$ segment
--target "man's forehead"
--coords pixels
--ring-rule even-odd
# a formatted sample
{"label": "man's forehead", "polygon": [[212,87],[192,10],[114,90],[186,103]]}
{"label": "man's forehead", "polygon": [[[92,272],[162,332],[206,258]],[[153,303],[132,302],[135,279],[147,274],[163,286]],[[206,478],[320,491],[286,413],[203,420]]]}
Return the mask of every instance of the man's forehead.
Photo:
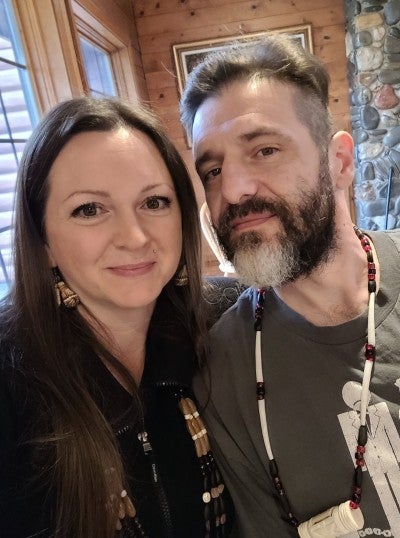
{"label": "man's forehead", "polygon": [[194,117],[192,132],[193,145],[198,144],[205,135],[217,131],[223,132],[231,127],[233,122],[238,124],[256,121],[257,114],[264,114],[270,116],[272,121],[278,121],[282,114],[294,114],[293,99],[294,89],[278,81],[263,80],[255,81],[237,81],[222,89],[216,94],[209,97],[199,106]]}
{"label": "man's forehead", "polygon": [[[287,144],[292,142],[295,135],[292,124],[272,118],[268,120],[261,114],[257,112],[252,112],[231,118],[220,123],[212,122],[207,118],[204,124],[199,124],[199,127],[193,138],[193,154],[196,160],[200,159],[204,161],[203,155],[213,155],[221,151],[225,148],[241,147],[245,148],[248,144],[262,140],[265,143],[272,143]],[[305,136],[307,133],[301,133]]]}

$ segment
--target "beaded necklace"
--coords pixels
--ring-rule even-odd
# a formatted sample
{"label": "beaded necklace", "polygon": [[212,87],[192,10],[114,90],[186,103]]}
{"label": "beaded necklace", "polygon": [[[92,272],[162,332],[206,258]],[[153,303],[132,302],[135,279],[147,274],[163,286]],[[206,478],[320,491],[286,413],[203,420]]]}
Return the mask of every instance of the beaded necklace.
{"label": "beaded necklace", "polygon": [[[368,290],[369,294],[368,311],[368,324],[367,341],[365,347],[365,360],[361,392],[360,421],[355,459],[355,469],[353,477],[352,494],[348,505],[352,511],[360,511],[361,493],[363,473],[365,448],[368,438],[366,419],[369,396],[369,389],[373,365],[376,357],[375,342],[375,323],[374,312],[376,289],[376,268],[371,245],[368,238],[354,225],[354,230],[367,256],[368,268]],[[263,313],[263,307],[266,293],[266,289],[258,289],[257,304],[255,311],[255,321],[254,328],[256,332],[255,353],[256,381],[256,391],[262,436],[268,457],[271,476],[275,488],[278,494],[278,498],[286,516],[287,523],[297,528],[300,523],[293,513],[281,480],[278,467],[273,454],[268,432],[265,399],[265,386],[262,367],[261,344],[261,336]],[[363,517],[360,512],[359,519]]]}
{"label": "beaded necklace", "polygon": [[[178,401],[179,408],[184,418],[187,431],[193,440],[203,479],[204,488],[202,496],[205,523],[206,537],[224,538],[227,534],[227,519],[223,496],[225,487],[222,480],[210,447],[207,431],[194,402],[186,393],[182,387],[176,387],[175,396]],[[122,490],[118,508],[118,519],[116,525],[117,532],[124,529],[126,535],[132,538],[147,538],[146,533],[139,519],[135,508],[126,490]],[[137,435],[142,444],[144,454],[150,458],[154,484],[158,483],[158,471],[151,444],[147,432],[143,431]]]}

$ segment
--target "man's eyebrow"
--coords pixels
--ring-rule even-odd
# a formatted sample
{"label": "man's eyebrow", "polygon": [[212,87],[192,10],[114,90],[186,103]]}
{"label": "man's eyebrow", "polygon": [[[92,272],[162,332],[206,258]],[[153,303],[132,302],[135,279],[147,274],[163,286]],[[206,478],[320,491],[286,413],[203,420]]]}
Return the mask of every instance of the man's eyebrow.
{"label": "man's eyebrow", "polygon": [[242,133],[244,134],[239,135],[239,139],[247,142],[251,141],[256,138],[263,136],[276,136],[283,139],[287,139],[289,137],[280,131],[275,129],[260,127],[255,129],[248,132]]}
{"label": "man's eyebrow", "polygon": [[207,150],[198,157],[195,161],[195,167],[198,174],[200,174],[199,169],[200,171],[200,168],[204,163],[209,161],[212,160],[213,156],[211,151]]}

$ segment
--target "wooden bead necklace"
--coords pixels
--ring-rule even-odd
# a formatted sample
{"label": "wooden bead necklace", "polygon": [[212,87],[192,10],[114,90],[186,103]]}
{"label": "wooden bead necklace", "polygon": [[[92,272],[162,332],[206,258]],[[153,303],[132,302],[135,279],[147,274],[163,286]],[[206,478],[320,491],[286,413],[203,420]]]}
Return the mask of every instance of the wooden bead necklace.
{"label": "wooden bead necklace", "polygon": [[[183,388],[179,387],[174,394],[178,400],[178,406],[184,417],[187,430],[193,440],[203,479],[204,487],[202,498],[204,507],[205,533],[205,538],[224,538],[227,534],[227,519],[225,506],[223,498],[224,486],[210,447],[207,431],[193,400],[186,394]],[[133,538],[148,538],[138,518],[135,507],[124,489],[121,496],[116,527],[119,532],[122,528]],[[152,455],[153,453],[147,432],[143,431],[138,436],[146,456]],[[158,474],[155,460],[152,460],[152,468],[156,477]]]}

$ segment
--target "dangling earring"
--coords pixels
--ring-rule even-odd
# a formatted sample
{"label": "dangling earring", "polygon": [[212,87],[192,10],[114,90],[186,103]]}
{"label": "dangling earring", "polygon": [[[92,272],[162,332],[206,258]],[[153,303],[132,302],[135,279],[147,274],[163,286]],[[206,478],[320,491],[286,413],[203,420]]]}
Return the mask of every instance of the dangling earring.
{"label": "dangling earring", "polygon": [[57,305],[60,306],[62,302],[65,307],[70,309],[76,307],[80,302],[79,296],[72,290],[67,286],[63,280],[58,267],[53,267],[52,270],[55,284],[54,285],[56,295]]}
{"label": "dangling earring", "polygon": [[174,283],[175,285],[180,287],[185,286],[188,284],[189,280],[186,264],[185,263],[174,279]]}

